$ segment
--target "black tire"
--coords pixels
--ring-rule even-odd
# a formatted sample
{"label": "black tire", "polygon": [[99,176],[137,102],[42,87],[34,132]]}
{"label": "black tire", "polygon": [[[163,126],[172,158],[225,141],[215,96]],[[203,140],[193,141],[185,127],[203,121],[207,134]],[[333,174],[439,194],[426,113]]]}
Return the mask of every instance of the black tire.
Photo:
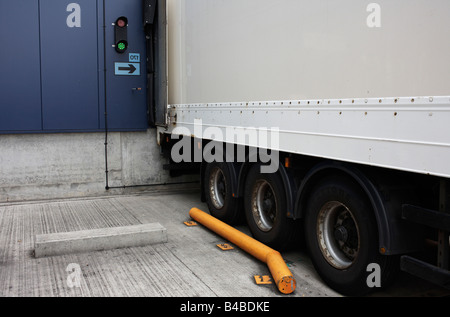
{"label": "black tire", "polygon": [[240,223],[243,218],[242,212],[240,206],[239,200],[233,197],[231,182],[231,175],[226,163],[220,163],[214,162],[208,164],[205,170],[204,181],[204,188],[207,205],[212,216],[228,224],[232,225]]}
{"label": "black tire", "polygon": [[348,181],[344,181],[336,178],[323,181],[311,191],[305,218],[305,237],[308,250],[315,268],[323,280],[332,288],[343,295],[352,296],[362,296],[374,290],[373,285],[368,285],[367,280],[372,271],[368,271],[369,264],[378,264],[380,268],[380,287],[388,287],[395,277],[398,270],[398,257],[384,256],[379,253],[377,224],[372,207],[364,193],[355,185]]}
{"label": "black tire", "polygon": [[295,222],[291,219],[287,218],[287,209],[285,189],[279,173],[265,174],[260,173],[260,169],[261,165],[255,164],[250,170],[247,176],[245,190],[245,213],[248,226],[254,238],[268,246],[280,251],[284,250],[292,246],[295,238]]}

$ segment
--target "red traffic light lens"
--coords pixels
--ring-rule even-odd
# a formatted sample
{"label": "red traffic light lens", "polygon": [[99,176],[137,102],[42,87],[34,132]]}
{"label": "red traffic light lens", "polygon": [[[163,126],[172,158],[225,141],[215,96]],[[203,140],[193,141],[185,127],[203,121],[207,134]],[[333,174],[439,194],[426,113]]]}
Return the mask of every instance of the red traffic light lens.
{"label": "red traffic light lens", "polygon": [[125,27],[127,24],[127,20],[124,18],[120,18],[116,21],[116,25],[121,28]]}

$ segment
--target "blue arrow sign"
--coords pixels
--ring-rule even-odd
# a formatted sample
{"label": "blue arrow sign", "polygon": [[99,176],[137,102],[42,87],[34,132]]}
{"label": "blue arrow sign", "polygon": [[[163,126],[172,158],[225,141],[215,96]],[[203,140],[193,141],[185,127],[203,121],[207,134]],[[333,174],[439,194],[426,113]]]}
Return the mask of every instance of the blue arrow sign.
{"label": "blue arrow sign", "polygon": [[120,76],[140,76],[140,63],[115,63],[115,75]]}

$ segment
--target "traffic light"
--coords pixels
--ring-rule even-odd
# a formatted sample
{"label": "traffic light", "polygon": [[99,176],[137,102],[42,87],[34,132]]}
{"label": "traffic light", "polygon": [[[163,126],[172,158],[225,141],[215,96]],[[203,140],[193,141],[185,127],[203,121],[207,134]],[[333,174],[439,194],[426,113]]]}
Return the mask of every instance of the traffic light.
{"label": "traffic light", "polygon": [[115,48],[117,52],[121,54],[125,52],[127,50],[128,46],[127,35],[128,19],[125,17],[120,17],[116,20],[115,27]]}

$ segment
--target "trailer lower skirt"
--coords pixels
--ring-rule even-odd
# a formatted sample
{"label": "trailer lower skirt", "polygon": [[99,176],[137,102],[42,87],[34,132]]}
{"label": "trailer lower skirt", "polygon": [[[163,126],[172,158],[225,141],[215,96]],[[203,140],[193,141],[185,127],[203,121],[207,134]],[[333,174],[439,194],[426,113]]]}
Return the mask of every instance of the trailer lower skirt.
{"label": "trailer lower skirt", "polygon": [[418,277],[433,283],[440,286],[450,289],[450,271],[445,270],[437,267],[430,264],[409,256],[402,256],[400,266],[401,270]]}

